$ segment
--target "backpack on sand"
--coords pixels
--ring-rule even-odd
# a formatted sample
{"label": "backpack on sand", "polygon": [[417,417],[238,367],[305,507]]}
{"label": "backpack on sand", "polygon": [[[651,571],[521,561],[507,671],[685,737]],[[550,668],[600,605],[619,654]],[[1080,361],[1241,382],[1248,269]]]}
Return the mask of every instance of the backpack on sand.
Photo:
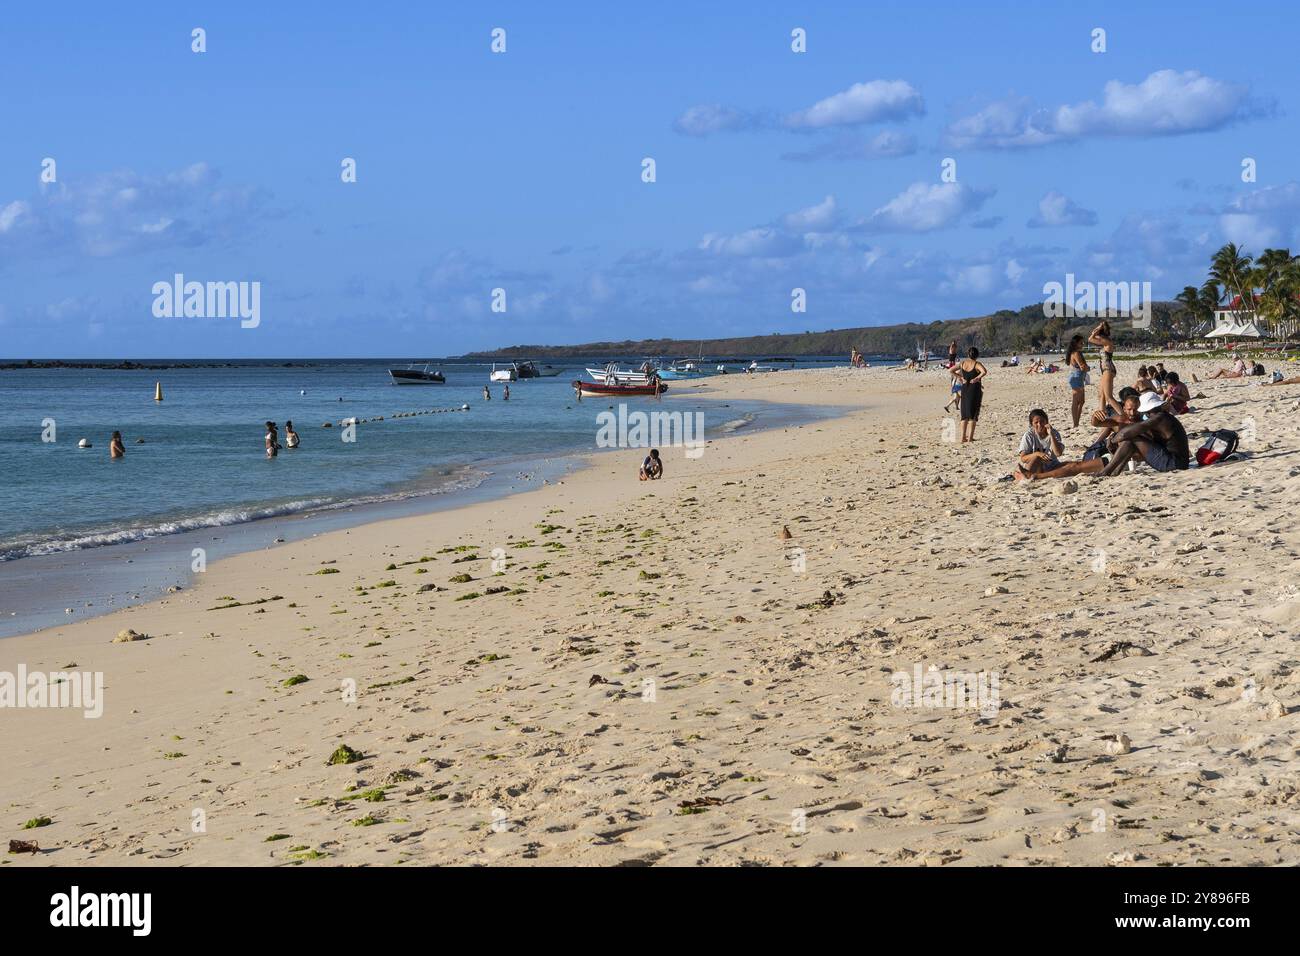
{"label": "backpack on sand", "polygon": [[1239,442],[1238,436],[1235,431],[1223,429],[1214,432],[1209,435],[1204,443],[1196,452],[1196,459],[1199,466],[1204,467],[1225,459],[1235,453]]}

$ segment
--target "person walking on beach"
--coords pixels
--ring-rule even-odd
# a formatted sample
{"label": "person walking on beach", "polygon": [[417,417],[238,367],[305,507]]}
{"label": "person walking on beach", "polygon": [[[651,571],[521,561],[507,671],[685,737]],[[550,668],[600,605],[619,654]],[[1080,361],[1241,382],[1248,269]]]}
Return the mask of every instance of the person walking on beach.
{"label": "person walking on beach", "polygon": [[977,348],[972,346],[968,351],[968,358],[961,363],[958,368],[962,383],[960,405],[960,412],[962,427],[962,443],[974,441],[975,428],[979,418],[982,401],[982,380],[987,373],[987,369],[978,359],[979,353]]}
{"label": "person walking on beach", "polygon": [[1108,321],[1103,320],[1090,334],[1088,341],[1101,348],[1099,393],[1100,409],[1104,412],[1109,408],[1119,409],[1119,403],[1115,398],[1113,390],[1116,371],[1113,356],[1114,347],[1111,328]]}
{"label": "person walking on beach", "polygon": [[124,457],[125,451],[122,437],[120,431],[113,431],[110,442],[110,459],[120,459]]}
{"label": "person walking on beach", "polygon": [[267,420],[266,425],[267,430],[264,439],[267,459],[272,459],[277,456],[279,448],[279,444],[277,431],[275,423]]}
{"label": "person walking on beach", "polygon": [[299,435],[295,431],[291,420],[286,420],[286,447],[290,449],[295,449],[299,447],[300,441]]}
{"label": "person walking on beach", "polygon": [[1086,397],[1084,391],[1089,370],[1089,366],[1083,354],[1084,340],[1082,335],[1075,334],[1067,347],[1066,364],[1070,370],[1068,383],[1072,393],[1071,400],[1071,413],[1074,427],[1078,428]]}
{"label": "person walking on beach", "polygon": [[948,368],[951,380],[950,397],[949,401],[945,404],[944,409],[946,414],[951,413],[954,407],[960,403],[962,388],[962,378],[954,361]]}
{"label": "person walking on beach", "polygon": [[957,363],[958,344],[956,340],[953,340],[948,347],[948,367],[953,368]]}

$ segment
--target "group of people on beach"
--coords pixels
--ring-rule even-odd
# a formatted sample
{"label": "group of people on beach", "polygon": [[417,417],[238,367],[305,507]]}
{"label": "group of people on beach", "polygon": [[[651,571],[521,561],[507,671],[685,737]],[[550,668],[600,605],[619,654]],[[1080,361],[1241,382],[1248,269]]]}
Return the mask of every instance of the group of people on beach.
{"label": "group of people on beach", "polygon": [[[1112,330],[1108,321],[1101,321],[1086,335],[1074,335],[1066,349],[1064,365],[1069,371],[1072,422],[1076,428],[1080,425],[1093,369],[1083,352],[1088,344],[1101,351],[1097,362],[1097,407],[1089,421],[1100,430],[1078,461],[1065,461],[1065,443],[1042,407],[1029,411],[1029,426],[1019,444],[1017,468],[1006,480],[1031,480],[1089,475],[1112,476],[1142,461],[1158,472],[1186,470],[1192,457],[1186,430],[1178,418],[1193,411],[1190,391],[1177,372],[1166,370],[1162,362],[1140,366],[1135,383],[1115,391],[1117,374]],[[951,392],[944,412],[960,411],[962,443],[973,441],[982,406],[984,380],[988,373],[977,348],[969,348],[965,358],[958,361],[956,340],[949,345],[947,369],[951,378]],[[1037,361],[1027,369],[1034,374],[1056,369]],[[1235,370],[1224,370],[1217,377],[1236,377]],[[1275,375],[1276,383],[1299,381]]]}
{"label": "group of people on beach", "polygon": [[[1178,417],[1192,411],[1189,391],[1176,372],[1166,370],[1162,362],[1140,366],[1135,384],[1114,391],[1117,371],[1114,360],[1114,345],[1110,323],[1103,320],[1093,329],[1085,341],[1101,349],[1099,364],[1098,407],[1091,417],[1091,424],[1101,430],[1079,461],[1063,462],[1064,446],[1058,431],[1052,427],[1044,410],[1038,407],[1029,412],[1029,426],[1018,448],[1019,460],[1013,478],[1019,481],[1093,474],[1111,477],[1140,459],[1159,472],[1188,469],[1191,456],[1187,434]],[[1074,426],[1078,428],[1086,400],[1085,390],[1090,380],[1091,368],[1084,355],[1085,337],[1075,334],[1066,349],[1066,366],[1070,369],[1071,411]]]}
{"label": "group of people on beach", "polygon": [[286,419],[285,426],[285,445],[280,445],[278,426],[272,421],[266,421],[266,432],[264,441],[267,459],[274,459],[282,448],[295,449],[299,447],[300,439],[293,427],[292,421]]}

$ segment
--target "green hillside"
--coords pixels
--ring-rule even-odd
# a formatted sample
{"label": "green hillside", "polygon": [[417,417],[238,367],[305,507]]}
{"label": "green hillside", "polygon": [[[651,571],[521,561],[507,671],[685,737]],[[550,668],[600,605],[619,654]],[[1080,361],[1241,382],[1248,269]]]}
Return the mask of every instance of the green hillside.
{"label": "green hillside", "polygon": [[[1078,317],[1067,319],[1045,317],[1041,302],[1014,311],[1005,309],[989,315],[922,323],[916,323],[701,340],[667,338],[594,342],[562,346],[518,345],[494,351],[470,353],[466,358],[489,359],[655,356],[671,357],[714,356],[776,357],[847,355],[853,347],[867,354],[913,354],[919,342],[935,352],[946,352],[947,344],[955,338],[963,351],[973,344],[986,354],[1027,353],[1063,345],[1074,332],[1087,333],[1095,323]],[[1125,348],[1152,345],[1191,335],[1194,319],[1179,302],[1154,302],[1151,328],[1137,331],[1126,318],[1112,321],[1117,344]]]}

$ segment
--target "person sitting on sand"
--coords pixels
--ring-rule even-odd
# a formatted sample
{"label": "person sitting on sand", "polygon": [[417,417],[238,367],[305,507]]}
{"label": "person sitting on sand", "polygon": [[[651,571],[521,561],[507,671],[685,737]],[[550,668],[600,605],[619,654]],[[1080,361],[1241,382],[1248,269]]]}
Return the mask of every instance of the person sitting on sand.
{"label": "person sitting on sand", "polygon": [[113,431],[110,442],[110,459],[119,459],[124,457],[125,451],[122,437],[120,431]]}
{"label": "person sitting on sand", "polygon": [[300,441],[299,435],[295,431],[291,420],[286,420],[285,443],[287,448],[291,449],[295,449],[299,447]]}
{"label": "person sitting on sand", "polygon": [[1046,478],[1061,478],[1100,473],[1106,465],[1102,458],[1093,458],[1070,462],[1061,462],[1060,457],[1064,452],[1064,444],[1058,431],[1050,425],[1046,412],[1041,409],[1034,409],[1029,413],[1030,427],[1022,439],[1019,449],[1020,462],[1013,477],[1017,480],[1034,480]]}
{"label": "person sitting on sand", "polygon": [[1156,386],[1157,390],[1161,390],[1166,386],[1168,374],[1161,362],[1157,362],[1154,367],[1149,367],[1148,371],[1153,382]]}
{"label": "person sitting on sand", "polygon": [[1133,457],[1139,456],[1157,472],[1167,472],[1188,469],[1190,455],[1187,434],[1178,419],[1164,409],[1164,400],[1155,392],[1146,392],[1141,397],[1137,412],[1145,417],[1143,421],[1122,427],[1115,437],[1116,445],[1115,454],[1101,475],[1113,476],[1123,469]]}
{"label": "person sitting on sand", "polygon": [[1138,377],[1135,386],[1139,393],[1150,391],[1159,391],[1154,382],[1150,368],[1144,365],[1138,370]]}
{"label": "person sitting on sand", "polygon": [[[1218,369],[1214,374],[1207,377],[1207,380],[1223,378],[1239,378],[1248,375],[1248,370],[1245,361],[1240,355],[1235,360],[1231,370],[1222,368]],[[1193,373],[1193,382],[1199,383],[1201,380]]]}
{"label": "person sitting on sand", "polygon": [[639,473],[639,479],[643,481],[650,480],[657,480],[661,478],[663,474],[663,466],[658,449],[652,448],[644,460]]}
{"label": "person sitting on sand", "polygon": [[1183,415],[1191,411],[1190,402],[1190,392],[1186,385],[1180,381],[1179,375],[1175,372],[1168,372],[1166,378],[1167,384],[1162,393],[1167,401],[1169,410],[1176,415]]}
{"label": "person sitting on sand", "polygon": [[1113,432],[1126,425],[1139,421],[1140,417],[1136,411],[1140,394],[1136,389],[1127,386],[1121,389],[1118,397],[1120,404],[1119,409],[1111,408],[1094,411],[1090,421],[1093,426],[1103,429],[1099,438],[1107,437]]}

